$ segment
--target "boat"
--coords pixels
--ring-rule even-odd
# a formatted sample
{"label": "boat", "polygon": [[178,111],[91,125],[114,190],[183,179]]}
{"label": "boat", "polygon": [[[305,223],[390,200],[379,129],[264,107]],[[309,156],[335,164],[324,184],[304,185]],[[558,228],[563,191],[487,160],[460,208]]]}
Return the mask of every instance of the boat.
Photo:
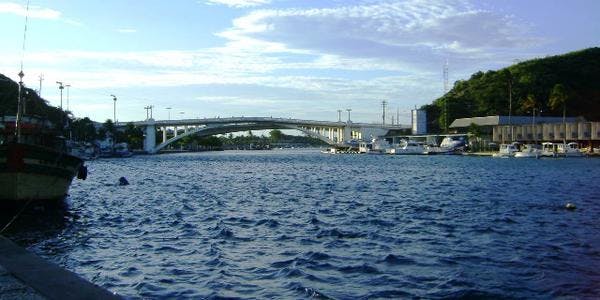
{"label": "boat", "polygon": [[579,144],[575,142],[571,142],[567,144],[561,143],[563,144],[557,144],[556,155],[556,156],[563,157],[583,157],[584,155],[579,148]]}
{"label": "boat", "polygon": [[542,150],[540,150],[538,145],[529,144],[525,144],[521,150],[514,153],[514,157],[517,158],[539,158],[541,155]]}
{"label": "boat", "polygon": [[557,146],[558,145],[551,142],[546,142],[542,143],[542,149],[540,155],[540,156],[545,157],[556,157]]}
{"label": "boat", "polygon": [[425,154],[426,149],[425,147],[425,143],[412,141],[402,140],[396,147],[392,147],[387,150],[387,154],[398,155],[420,155]]}
{"label": "boat", "polygon": [[443,139],[439,146],[431,145],[426,145],[424,154],[433,155],[448,155],[459,154],[463,152],[465,147],[466,143],[463,137],[452,136],[448,136]]}
{"label": "boat", "polygon": [[373,138],[371,142],[366,142],[364,141],[359,143],[359,153],[364,153],[374,155],[378,155],[385,154],[387,151],[391,146],[386,140],[375,138]]}
{"label": "boat", "polygon": [[542,143],[542,147],[541,156],[548,157],[582,157],[586,155],[579,149],[579,145],[575,142],[565,143],[556,143],[546,142]]}
{"label": "boat", "polygon": [[64,138],[56,135],[50,122],[34,117],[13,117],[2,117],[0,128],[0,203],[7,206],[34,201],[40,201],[44,203],[49,203],[62,199],[66,196],[72,180],[76,175],[81,179],[86,179],[87,171],[82,159],[68,153],[65,144]]}
{"label": "boat", "polygon": [[518,150],[516,143],[512,143],[510,144],[501,144],[499,150],[499,152],[493,154],[493,157],[502,158],[506,158],[513,157]]}
{"label": "boat", "polygon": [[129,150],[129,147],[127,143],[123,142],[124,143],[119,143],[115,144],[114,151],[114,156],[117,157],[131,157],[133,154],[134,153]]}

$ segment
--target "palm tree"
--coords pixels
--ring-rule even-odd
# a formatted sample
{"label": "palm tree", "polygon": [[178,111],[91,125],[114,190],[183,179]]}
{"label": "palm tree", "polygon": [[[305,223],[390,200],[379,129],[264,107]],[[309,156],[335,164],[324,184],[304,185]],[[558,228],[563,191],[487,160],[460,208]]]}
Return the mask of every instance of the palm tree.
{"label": "palm tree", "polygon": [[549,99],[549,103],[550,107],[554,110],[558,109],[561,105],[563,108],[563,116],[564,136],[563,141],[566,145],[566,104],[568,100],[569,96],[568,92],[565,86],[561,84],[556,84],[551,91]]}
{"label": "palm tree", "polygon": [[532,112],[532,134],[534,138],[534,141],[536,141],[536,137],[535,118],[535,109],[537,105],[537,101],[534,95],[533,94],[529,94],[525,100],[523,101],[522,106],[523,111],[527,111],[531,110]]}

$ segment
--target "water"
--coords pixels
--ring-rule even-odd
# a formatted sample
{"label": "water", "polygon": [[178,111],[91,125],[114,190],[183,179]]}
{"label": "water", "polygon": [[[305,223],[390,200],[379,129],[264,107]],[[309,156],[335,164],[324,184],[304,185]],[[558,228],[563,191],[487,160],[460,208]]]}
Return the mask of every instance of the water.
{"label": "water", "polygon": [[[553,298],[563,296],[592,297],[600,295],[600,178],[600,159],[501,159],[447,156],[391,156],[323,155],[316,151],[297,151],[191,153],[88,161],[89,180],[73,182],[66,212],[39,221],[41,225],[15,228],[8,234],[40,255],[110,290],[128,297],[257,298],[331,298],[346,299],[367,298],[452,297]],[[128,186],[116,185],[122,175],[130,181]],[[568,201],[578,206],[574,212],[563,208]]]}

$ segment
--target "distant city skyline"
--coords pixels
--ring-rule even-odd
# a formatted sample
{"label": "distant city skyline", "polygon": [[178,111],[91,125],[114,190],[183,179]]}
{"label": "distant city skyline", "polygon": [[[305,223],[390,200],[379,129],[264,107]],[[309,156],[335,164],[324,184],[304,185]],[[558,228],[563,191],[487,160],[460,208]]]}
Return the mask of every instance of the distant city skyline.
{"label": "distant city skyline", "polygon": [[[502,1],[432,0],[384,1],[200,0],[168,2],[159,0],[138,1],[101,1],[31,0],[24,64],[25,84],[32,89],[39,89],[39,75],[43,74],[42,96],[57,107],[61,101],[57,81],[69,86],[70,108],[77,117],[87,117],[100,122],[113,117],[113,93],[117,98],[117,120],[122,121],[144,120],[146,116],[145,107],[152,105],[154,119],[181,118],[247,116],[266,116],[337,121],[339,110],[352,109],[352,119],[361,122],[381,122],[381,101],[387,101],[390,116],[401,111],[400,123],[410,124],[410,109],[429,103],[443,94],[443,64],[448,61],[450,83],[468,78],[473,72],[499,69],[519,61],[598,46],[600,1],[588,0],[562,1]],[[20,66],[26,1],[0,1],[0,72],[16,81]]]}

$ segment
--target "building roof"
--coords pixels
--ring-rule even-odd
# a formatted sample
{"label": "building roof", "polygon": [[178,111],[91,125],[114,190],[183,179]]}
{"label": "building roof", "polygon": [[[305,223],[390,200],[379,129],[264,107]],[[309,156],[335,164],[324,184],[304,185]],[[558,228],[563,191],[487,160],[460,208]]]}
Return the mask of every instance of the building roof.
{"label": "building roof", "polygon": [[[509,123],[509,116],[501,116],[496,115],[496,116],[475,117],[469,118],[462,118],[454,120],[450,125],[449,128],[462,128],[469,127],[473,123],[479,126],[486,126],[509,125],[524,125],[532,123],[532,116],[512,116]],[[535,123],[563,123],[563,118],[561,117],[535,117]],[[565,122],[575,122],[580,120],[580,118],[574,117],[567,117]]]}

